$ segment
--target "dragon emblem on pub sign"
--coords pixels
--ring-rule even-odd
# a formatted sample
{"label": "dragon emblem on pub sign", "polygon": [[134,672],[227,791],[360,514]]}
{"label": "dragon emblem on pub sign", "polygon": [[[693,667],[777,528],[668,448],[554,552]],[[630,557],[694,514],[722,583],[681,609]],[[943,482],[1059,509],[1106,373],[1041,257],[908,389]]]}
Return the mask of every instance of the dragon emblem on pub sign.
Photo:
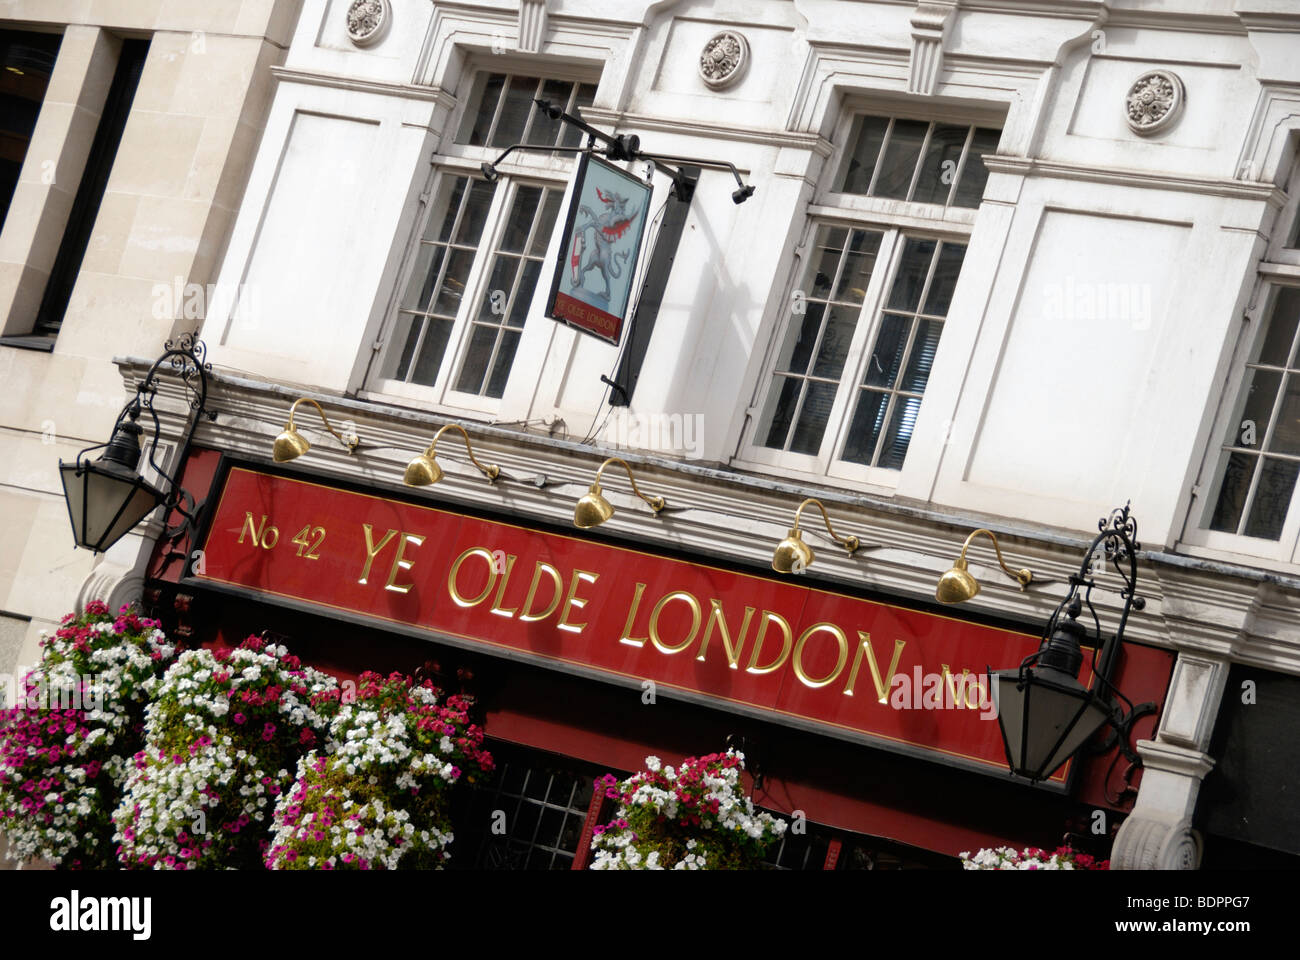
{"label": "dragon emblem on pub sign", "polygon": [[612,280],[620,279],[631,255],[634,237],[627,237],[629,229],[639,215],[639,207],[630,204],[629,198],[613,190],[606,192],[597,187],[595,192],[602,209],[598,211],[583,203],[579,209],[580,216],[586,218],[575,225],[570,261],[571,275],[570,288],[584,288],[590,271],[598,273],[603,284],[603,291],[588,290],[608,298],[613,294]]}

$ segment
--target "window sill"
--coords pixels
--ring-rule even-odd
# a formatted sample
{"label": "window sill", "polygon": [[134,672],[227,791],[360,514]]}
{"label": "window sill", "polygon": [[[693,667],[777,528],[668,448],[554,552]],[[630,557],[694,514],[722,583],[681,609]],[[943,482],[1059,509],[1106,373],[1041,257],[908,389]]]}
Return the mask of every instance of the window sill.
{"label": "window sill", "polygon": [[[809,472],[741,456],[733,459],[729,465],[734,469],[754,474],[779,477],[789,482],[826,487],[853,493],[888,498],[896,496],[896,484],[871,480],[848,478],[831,474]],[[889,471],[892,480],[902,475],[897,471]]]}
{"label": "window sill", "polygon": [[12,347],[18,349],[30,350],[49,353],[53,351],[57,338],[56,334],[43,335],[37,334],[6,336],[0,337],[0,346]]}
{"label": "window sill", "polygon": [[1235,550],[1213,547],[1185,538],[1177,542],[1173,548],[1173,552],[1198,559],[1294,576],[1300,569],[1298,564],[1261,553],[1254,553],[1244,550]]}

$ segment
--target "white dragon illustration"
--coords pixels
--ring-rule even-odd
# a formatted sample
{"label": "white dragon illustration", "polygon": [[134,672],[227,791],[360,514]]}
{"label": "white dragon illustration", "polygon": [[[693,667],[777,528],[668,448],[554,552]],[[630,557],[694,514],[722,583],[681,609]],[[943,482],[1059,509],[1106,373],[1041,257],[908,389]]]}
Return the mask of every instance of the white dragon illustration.
{"label": "white dragon illustration", "polygon": [[599,272],[603,280],[607,299],[613,294],[611,280],[620,278],[631,254],[630,250],[614,252],[614,244],[623,237],[640,212],[638,208],[628,209],[629,198],[614,191],[605,193],[596,187],[596,195],[605,208],[599,215],[584,203],[578,211],[587,218],[575,227],[571,259],[571,288],[583,287],[587,273],[593,269]]}

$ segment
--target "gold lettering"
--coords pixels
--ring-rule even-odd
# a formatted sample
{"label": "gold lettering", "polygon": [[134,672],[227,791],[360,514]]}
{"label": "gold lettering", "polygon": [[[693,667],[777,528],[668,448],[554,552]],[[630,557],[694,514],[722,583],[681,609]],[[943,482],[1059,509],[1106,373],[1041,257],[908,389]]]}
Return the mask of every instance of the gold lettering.
{"label": "gold lettering", "polygon": [[[495,583],[496,574],[495,559],[489,551],[481,547],[466,549],[453,563],[449,571],[447,583],[448,594],[457,605],[463,608],[470,608],[480,603],[490,594]],[[460,567],[471,556],[481,557],[486,561],[488,572],[488,581],[481,594],[473,598],[465,598],[460,594],[457,584],[457,578]]]}
{"label": "gold lettering", "polygon": [[721,636],[725,652],[731,669],[738,669],[738,662],[741,655],[752,617],[755,611],[750,605],[746,607],[736,644],[733,649],[730,633],[719,599],[710,599],[711,612],[705,627],[705,631],[696,660],[704,661],[715,623]]}
{"label": "gold lettering", "polygon": [[648,638],[636,638],[631,636],[631,631],[633,627],[637,611],[646,587],[646,583],[636,582],[634,596],[629,611],[619,642],[638,647],[643,646]]}
{"label": "gold lettering", "polygon": [[575,608],[580,609],[586,606],[588,601],[577,597],[576,592],[579,582],[585,582],[594,584],[598,578],[598,574],[591,572],[576,569],[571,577],[569,589],[565,598],[563,612],[557,625],[559,629],[580,634],[588,623],[576,624],[570,624],[567,620],[568,616]]}
{"label": "gold lettering", "polygon": [[[950,672],[949,664],[941,664],[942,674],[951,696],[955,708],[961,709],[964,703],[967,708],[977,710],[981,708],[979,692],[983,688],[978,683],[972,682],[969,678],[970,672],[969,668],[964,668],[960,688],[956,683]],[[972,690],[976,691],[976,700],[973,704],[970,699]]]}
{"label": "gold lettering", "polygon": [[[799,638],[794,651],[794,667],[797,678],[810,688],[820,688],[832,682],[844,668],[848,654],[848,640],[842,629],[830,622],[821,622],[808,627]],[[834,670],[824,678],[816,681],[807,675],[802,663],[802,654],[806,643],[817,631],[825,631],[834,635],[839,647],[839,654]]]}
{"label": "gold lettering", "polygon": [[404,594],[409,592],[415,584],[396,584],[395,580],[399,570],[408,571],[412,568],[414,561],[404,560],[404,550],[408,544],[418,547],[424,542],[425,536],[403,532],[398,544],[395,557],[385,589]]}
{"label": "gold lettering", "polygon": [[362,525],[365,536],[367,555],[361,576],[358,583],[366,586],[373,561],[377,555],[398,531],[390,529],[376,546],[373,541],[373,531],[371,525],[367,523]]}
{"label": "gold lettering", "polygon": [[[649,620],[649,636],[655,647],[665,654],[672,654],[683,651],[695,640],[701,624],[702,614],[698,600],[687,591],[674,591],[663,596],[654,607]],[[692,625],[687,637],[676,646],[669,646],[660,639],[658,628],[658,619],[665,606],[674,599],[686,601],[692,612]]]}
{"label": "gold lettering", "polygon": [[850,676],[843,693],[848,696],[853,696],[856,681],[864,650],[878,697],[878,702],[887,704],[889,687],[896,672],[905,641],[896,639],[893,656],[888,669],[889,682],[882,681],[871,643],[869,634],[858,631],[860,644],[856,653]]}
{"label": "gold lettering", "polygon": [[[491,609],[491,613],[512,619],[518,608],[506,610],[501,606],[514,563],[517,559],[515,555],[507,555],[505,569]],[[496,557],[493,561],[493,569],[496,570]]]}
{"label": "gold lettering", "polygon": [[[756,641],[747,666],[747,672],[758,674],[770,673],[778,669],[784,664],[790,653],[793,641],[792,631],[789,623],[780,615],[764,609],[756,637]],[[777,623],[783,636],[783,646],[780,656],[772,663],[760,668],[756,666],[770,623]]]}
{"label": "gold lettering", "polygon": [[[535,570],[519,619],[524,622],[533,622],[542,620],[551,615],[559,605],[563,592],[563,582],[558,570],[553,566],[543,561],[536,561]],[[530,612],[543,571],[551,578],[554,586],[554,593],[549,605],[543,612],[535,614]]]}
{"label": "gold lettering", "polygon": [[260,525],[255,526],[252,513],[247,511],[245,523],[238,538],[237,543],[242,544],[245,542],[245,536],[251,533],[254,546],[260,545],[261,541],[261,532],[266,523],[267,515],[262,515]]}

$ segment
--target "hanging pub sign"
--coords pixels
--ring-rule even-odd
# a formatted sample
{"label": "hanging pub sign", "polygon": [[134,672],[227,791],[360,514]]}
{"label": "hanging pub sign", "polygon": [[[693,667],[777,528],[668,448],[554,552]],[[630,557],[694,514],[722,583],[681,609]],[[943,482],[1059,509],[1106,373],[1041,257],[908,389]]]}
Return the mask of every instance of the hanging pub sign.
{"label": "hanging pub sign", "polygon": [[588,153],[580,158],[565,224],[564,238],[547,304],[547,315],[611,343],[618,345],[626,319],[652,192],[650,184]]}

